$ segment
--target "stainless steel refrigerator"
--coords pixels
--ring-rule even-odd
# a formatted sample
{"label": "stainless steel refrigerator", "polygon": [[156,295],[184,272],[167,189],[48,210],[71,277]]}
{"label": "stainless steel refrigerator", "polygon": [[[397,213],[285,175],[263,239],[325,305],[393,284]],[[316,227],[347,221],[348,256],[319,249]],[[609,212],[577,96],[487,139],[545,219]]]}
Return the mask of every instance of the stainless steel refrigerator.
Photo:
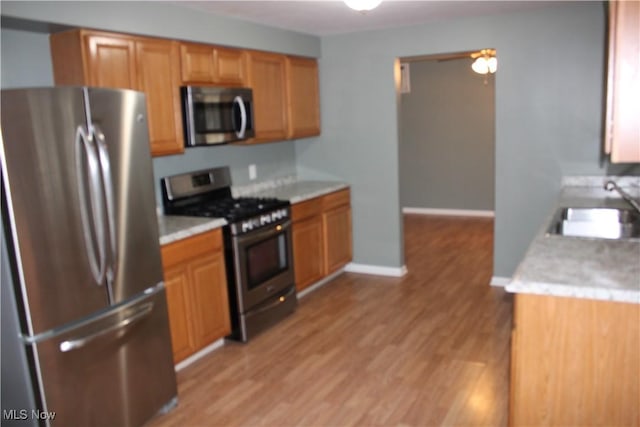
{"label": "stainless steel refrigerator", "polygon": [[2,425],[47,424],[65,426],[138,426],[176,404],[177,395],[160,252],[144,94],[133,91],[79,87],[33,88],[1,91],[2,235]]}

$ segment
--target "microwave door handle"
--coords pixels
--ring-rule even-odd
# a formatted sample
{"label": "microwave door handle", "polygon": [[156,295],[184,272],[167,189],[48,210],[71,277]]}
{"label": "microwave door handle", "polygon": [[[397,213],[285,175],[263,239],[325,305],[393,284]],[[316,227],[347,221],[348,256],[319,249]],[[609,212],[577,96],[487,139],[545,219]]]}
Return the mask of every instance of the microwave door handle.
{"label": "microwave door handle", "polygon": [[241,118],[241,122],[240,129],[236,133],[237,138],[244,138],[246,129],[247,122],[247,118],[246,109],[243,100],[240,96],[235,96],[233,103],[238,105],[240,110]]}
{"label": "microwave door handle", "polygon": [[94,136],[94,140],[98,148],[98,156],[106,205],[106,209],[107,223],[109,231],[109,243],[111,255],[111,264],[106,273],[109,296],[111,301],[113,301],[113,293],[111,284],[115,278],[117,263],[117,251],[116,230],[115,209],[112,170],[106,140],[104,134],[96,124],[92,124],[92,133]]}
{"label": "microwave door handle", "polygon": [[[97,285],[101,286],[105,280],[106,256],[103,213],[104,209],[100,190],[101,186],[100,177],[99,162],[95,150],[92,136],[86,132],[83,126],[78,126],[76,132],[75,150],[76,158],[76,173],[80,206],[80,214],[88,260],[91,272]],[[88,169],[88,183],[83,172],[84,164]],[[90,207],[87,206],[87,192],[89,200]],[[97,242],[94,242],[94,234]],[[94,229],[90,230],[92,224]]]}

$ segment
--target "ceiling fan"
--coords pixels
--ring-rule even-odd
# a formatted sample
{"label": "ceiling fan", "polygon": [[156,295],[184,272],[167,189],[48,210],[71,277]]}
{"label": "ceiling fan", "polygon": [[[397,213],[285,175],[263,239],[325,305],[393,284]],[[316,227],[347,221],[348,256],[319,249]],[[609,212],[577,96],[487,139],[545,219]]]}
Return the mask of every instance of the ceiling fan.
{"label": "ceiling fan", "polygon": [[440,61],[445,61],[468,58],[473,59],[472,68],[476,73],[483,74],[494,73],[497,69],[497,65],[496,50],[494,49],[488,48],[477,51],[463,52],[439,55],[431,58]]}

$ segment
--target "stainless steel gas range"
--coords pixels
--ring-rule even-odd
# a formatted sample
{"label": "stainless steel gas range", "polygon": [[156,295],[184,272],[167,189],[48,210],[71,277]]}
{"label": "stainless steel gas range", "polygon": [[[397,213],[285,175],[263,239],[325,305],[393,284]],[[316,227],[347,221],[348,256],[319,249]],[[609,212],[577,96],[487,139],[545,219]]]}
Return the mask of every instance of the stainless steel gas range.
{"label": "stainless steel gas range", "polygon": [[295,310],[297,303],[293,267],[291,235],[290,206],[288,201],[264,198],[233,198],[231,192],[231,180],[228,167],[222,167],[162,178],[162,189],[165,214],[226,218],[228,225],[223,228],[225,255],[229,292],[232,333],[228,338],[244,342],[275,323]]}

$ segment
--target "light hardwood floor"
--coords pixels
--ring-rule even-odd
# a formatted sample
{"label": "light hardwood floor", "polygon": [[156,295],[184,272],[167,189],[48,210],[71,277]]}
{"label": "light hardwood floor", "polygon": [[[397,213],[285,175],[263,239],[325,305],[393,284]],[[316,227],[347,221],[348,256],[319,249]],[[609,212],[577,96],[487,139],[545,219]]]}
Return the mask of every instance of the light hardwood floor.
{"label": "light hardwood floor", "polygon": [[491,288],[493,220],[405,215],[405,256],[409,274],[399,279],[347,273],[302,299],[296,312],[246,345],[230,343],[178,373],[179,405],[171,413],[153,420],[150,426],[230,426],[235,425],[300,426],[410,426],[469,425],[498,426],[507,424],[509,353],[512,300],[502,289]]}

